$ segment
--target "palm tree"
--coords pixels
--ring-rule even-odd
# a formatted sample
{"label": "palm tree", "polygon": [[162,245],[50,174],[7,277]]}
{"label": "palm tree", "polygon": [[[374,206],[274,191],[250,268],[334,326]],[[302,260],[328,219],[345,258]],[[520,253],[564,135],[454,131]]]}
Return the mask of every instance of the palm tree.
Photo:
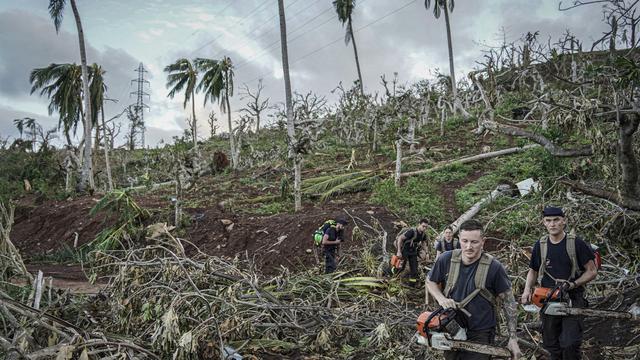
{"label": "palm tree", "polygon": [[176,94],[184,89],[185,93],[183,106],[186,110],[187,103],[191,100],[192,110],[192,135],[195,149],[197,149],[197,124],[195,110],[195,94],[198,71],[192,62],[188,59],[184,58],[180,58],[173,63],[165,67],[164,71],[168,73],[167,78],[167,87],[171,89],[167,97],[173,98]]}
{"label": "palm tree", "polygon": [[219,102],[221,111],[227,114],[229,130],[229,135],[231,151],[232,167],[237,169],[239,158],[238,159],[239,151],[236,147],[231,117],[230,103],[229,99],[233,94],[233,82],[234,76],[233,65],[231,59],[225,56],[222,60],[218,60],[199,58],[195,60],[196,68],[202,73],[202,77],[198,85],[198,92],[203,91],[205,95],[204,104],[206,104],[209,99],[212,103],[217,100]]}
{"label": "palm tree", "polygon": [[[91,67],[91,82],[90,86],[92,105],[92,114],[94,114],[93,124],[95,125],[96,131],[96,151],[98,150],[99,136],[99,129],[102,128],[102,132],[104,144],[103,147],[105,159],[105,168],[107,176],[107,183],[108,191],[113,190],[113,183],[111,173],[109,157],[109,147],[107,142],[105,118],[104,113],[104,107],[105,95],[107,88],[103,76],[106,72],[101,66],[94,63]],[[101,126],[98,126],[98,112],[101,112]]]}
{"label": "palm tree", "polygon": [[22,139],[23,134],[24,130],[24,123],[25,119],[24,118],[22,119],[14,119],[14,124],[18,130],[20,135],[20,139]]}
{"label": "palm tree", "polygon": [[[456,79],[455,76],[453,55],[451,29],[450,26],[449,12],[452,12],[454,8],[454,0],[434,0],[433,14],[437,20],[440,16],[442,12],[444,12],[448,46],[448,51],[450,71],[450,76],[451,84],[450,82],[454,105],[454,110],[459,109],[465,112],[458,100],[457,93]],[[425,5],[426,9],[429,9],[431,4],[431,0],[425,0]]]}
{"label": "palm tree", "polygon": [[333,5],[338,15],[338,17],[343,26],[347,23],[347,29],[345,35],[345,44],[347,44],[351,41],[353,45],[354,52],[357,69],[359,84],[361,95],[365,94],[364,93],[363,88],[363,82],[360,67],[358,54],[357,50],[356,43],[353,31],[352,18],[352,13],[355,7],[355,0],[334,0]]}
{"label": "palm tree", "polygon": [[288,147],[288,158],[294,161],[294,211],[298,211],[302,209],[301,202],[301,171],[302,159],[301,155],[296,153],[294,148],[296,144],[294,119],[293,112],[291,85],[289,71],[288,54],[286,32],[286,21],[285,17],[284,4],[283,0],[278,0],[280,24],[281,44],[283,70],[285,85],[285,96],[287,123]]}
{"label": "palm tree", "polygon": [[[76,3],[76,0],[69,0],[72,8],[77,29],[81,60],[82,86],[84,97],[84,141],[83,162],[80,181],[77,188],[81,192],[85,190],[87,186],[92,190],[94,189],[93,172],[92,167],[91,124],[92,116],[90,102],[89,79],[83,29]],[[49,5],[48,7],[50,15],[54,22],[56,33],[58,33],[62,22],[64,9],[66,5],[66,0],[49,0]]]}
{"label": "palm tree", "polygon": [[68,145],[71,146],[71,141],[69,133],[72,129],[75,135],[78,123],[82,114],[82,89],[81,68],[75,64],[51,64],[44,68],[37,68],[32,71],[29,78],[31,85],[31,94],[40,89],[40,96],[46,95],[50,100],[48,107],[48,112],[50,116],[55,112],[59,112],[59,117],[58,128],[62,127]]}

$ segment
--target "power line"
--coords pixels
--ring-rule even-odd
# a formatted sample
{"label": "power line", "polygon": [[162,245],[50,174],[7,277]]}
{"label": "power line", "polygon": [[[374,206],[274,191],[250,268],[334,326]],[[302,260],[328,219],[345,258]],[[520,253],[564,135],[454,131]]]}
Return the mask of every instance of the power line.
{"label": "power line", "polygon": [[[266,0],[256,7],[248,14],[242,18],[238,24],[237,25],[239,26],[243,24],[249,16],[253,14],[259,9],[263,7],[271,0]],[[189,56],[191,56],[204,48],[209,45],[213,43],[219,39],[225,34],[223,33],[222,33],[215,38],[207,42],[203,45],[190,53]],[[232,1],[227,7],[231,5],[234,2]]]}
{"label": "power line", "polygon": [[[354,33],[362,30],[381,21],[382,20],[404,9],[410,5],[416,2],[418,0],[412,0],[402,6],[391,11],[387,13],[381,17],[355,30],[354,29]],[[344,39],[342,36],[338,38],[296,59],[289,64],[292,65],[320,51]],[[258,79],[263,78],[268,73],[263,73],[255,78],[246,82],[246,83],[250,83]]]}
{"label": "power line", "polygon": [[[236,66],[236,69],[246,66],[250,62],[265,55],[272,49],[280,43],[280,38],[271,43],[258,54],[249,59],[246,60]],[[308,30],[294,37],[287,41],[289,45],[301,37],[310,32],[317,29],[330,21],[334,20],[334,16],[332,15],[323,22]],[[334,9],[331,7],[322,12],[318,14],[301,26],[287,33],[290,35],[303,28],[311,22],[323,14]],[[362,0],[360,4],[364,3],[367,0]]]}
{"label": "power line", "polygon": [[[246,65],[252,61],[265,55],[272,49],[276,47],[280,43],[280,39],[277,39],[265,47],[262,51],[251,58],[245,60],[236,67],[236,69],[240,68]],[[330,16],[329,18],[310,29],[288,40],[288,44],[289,44],[310,32],[317,29],[322,26],[335,19],[334,16]],[[289,35],[302,28],[308,24],[308,22],[301,27],[299,27],[289,33]],[[327,12],[327,9],[325,11],[315,16],[311,21],[315,20],[317,18],[321,15]]]}
{"label": "power line", "polygon": [[[244,36],[249,38],[253,33],[258,33],[263,29],[270,25],[274,25],[270,21],[279,15],[276,13],[269,19],[265,20],[264,25],[255,29],[249,33]],[[259,39],[264,37],[269,34],[274,29],[272,29],[262,34],[257,36],[253,41],[257,41]],[[227,51],[225,49],[221,49],[212,56],[214,59],[220,56]],[[249,41],[245,41],[236,47],[236,49],[241,49],[249,45]],[[296,0],[291,3],[284,8],[286,9],[292,6],[301,0]],[[297,12],[296,15],[299,14],[309,7],[306,7]]]}

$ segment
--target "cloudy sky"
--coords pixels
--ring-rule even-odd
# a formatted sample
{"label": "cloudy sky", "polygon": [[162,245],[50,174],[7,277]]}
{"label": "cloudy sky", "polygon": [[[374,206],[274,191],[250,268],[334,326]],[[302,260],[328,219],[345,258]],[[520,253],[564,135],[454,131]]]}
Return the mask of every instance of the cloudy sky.
{"label": "cloudy sky", "polygon": [[[131,82],[138,74],[134,71],[142,61],[147,71],[149,97],[145,100],[151,109],[145,115],[148,143],[152,145],[182,133],[190,112],[183,109],[183,95],[167,98],[165,66],[182,57],[193,59],[199,57],[218,59],[229,55],[235,66],[235,95],[231,104],[233,117],[246,102],[239,97],[242,83],[255,89],[259,79],[263,79],[265,95],[270,97],[272,104],[282,102],[284,97],[276,0],[77,0],[85,34],[89,63],[99,63],[107,72],[108,97],[119,100],[106,108],[106,118],[114,116],[136,100],[130,94],[135,88]],[[65,11],[61,32],[56,34],[45,0],[0,0],[0,137],[18,136],[12,120],[28,116],[35,118],[47,128],[57,125],[57,114],[47,115],[48,99],[30,94],[29,74],[32,69],[46,66],[51,63],[79,63],[77,33],[70,4]],[[435,70],[448,71],[448,64],[444,18],[436,20],[421,0],[359,0],[353,17],[365,91],[380,91],[380,76],[385,73],[389,79],[396,71],[401,82],[412,82],[432,76]],[[529,31],[540,31],[541,39],[557,40],[568,28],[587,43],[599,37],[605,29],[601,21],[601,8],[597,6],[584,7],[565,12],[558,11],[558,0],[457,0],[451,19],[457,77],[463,76],[482,55],[482,44],[500,44],[504,35],[508,41],[516,40]],[[337,19],[330,0],[285,0],[289,46],[289,57],[293,90],[302,93],[313,91],[332,100],[331,90],[340,82],[351,84],[357,77],[352,47],[344,44],[344,29]],[[196,106],[200,135],[208,134],[207,116],[212,110],[221,118],[218,104],[203,106],[203,97],[196,96]],[[225,121],[220,121],[220,129],[226,129]]]}

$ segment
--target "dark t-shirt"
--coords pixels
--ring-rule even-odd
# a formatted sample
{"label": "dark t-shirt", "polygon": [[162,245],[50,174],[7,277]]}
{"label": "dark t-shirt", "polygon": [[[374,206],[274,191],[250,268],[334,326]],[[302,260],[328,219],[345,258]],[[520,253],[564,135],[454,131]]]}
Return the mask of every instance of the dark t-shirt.
{"label": "dark t-shirt", "polygon": [[[556,286],[555,281],[548,275],[550,274],[553,278],[574,281],[585,269],[584,267],[588,261],[595,258],[593,251],[589,245],[580,238],[576,236],[576,255],[578,263],[578,273],[575,278],[570,279],[572,263],[566,249],[566,241],[567,235],[558,244],[554,244],[547,240],[547,255],[546,260],[545,273],[543,277],[541,286],[546,287],[552,287]],[[539,271],[541,258],[540,242],[538,239],[533,248],[529,267],[535,271]]]}
{"label": "dark t-shirt", "polygon": [[[426,234],[418,232],[416,229],[408,229],[404,234],[404,239],[402,247],[402,254],[405,256],[413,256],[417,255],[420,243],[426,240]],[[414,236],[417,231],[417,237],[416,235],[412,242],[411,240]]]}
{"label": "dark t-shirt", "polygon": [[[479,294],[464,307],[472,315],[469,319],[461,312],[459,312],[460,316],[461,324],[471,331],[477,331],[490,329],[496,327],[496,322],[495,313],[492,304]],[[461,261],[459,275],[456,284],[453,288],[449,297],[458,302],[462,300],[468,295],[475,290],[475,274],[480,260],[466,266]],[[511,288],[511,283],[504,268],[501,263],[494,259],[489,268],[485,288],[495,296],[505,292]],[[429,280],[441,284],[443,289],[449,273],[449,268],[453,251],[446,251],[437,260],[433,268],[429,273]]]}
{"label": "dark t-shirt", "polygon": [[451,242],[448,242],[444,239],[440,239],[436,244],[436,250],[441,252],[450,251],[456,249],[460,249],[460,245],[459,243],[455,244],[455,248],[453,243],[456,243],[456,239],[452,239]]}
{"label": "dark t-shirt", "polygon": [[[334,241],[337,239],[343,241],[343,229],[337,230],[335,226],[334,228],[333,226],[328,228],[325,232],[326,235],[328,235],[328,240],[330,241]],[[326,249],[333,249],[337,248],[338,245],[324,245]]]}

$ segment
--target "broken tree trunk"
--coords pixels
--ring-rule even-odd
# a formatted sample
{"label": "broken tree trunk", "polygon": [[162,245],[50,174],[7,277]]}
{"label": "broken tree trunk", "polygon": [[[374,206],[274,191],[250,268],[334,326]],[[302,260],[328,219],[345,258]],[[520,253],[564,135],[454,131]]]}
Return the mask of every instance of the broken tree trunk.
{"label": "broken tree trunk", "polygon": [[476,215],[485,207],[492,203],[493,201],[499,197],[509,193],[513,190],[511,186],[507,184],[501,184],[486,197],[477,202],[472,206],[464,213],[450,225],[454,233],[456,232],[461,224],[471,219]]}
{"label": "broken tree trunk", "polygon": [[525,151],[534,148],[541,146],[537,144],[531,144],[523,147],[516,147],[495,151],[462,158],[451,160],[436,164],[432,168],[403,173],[399,176],[404,177],[428,173],[437,171],[452,165],[469,163],[482,160],[496,157],[504,155],[508,155],[517,153]]}

